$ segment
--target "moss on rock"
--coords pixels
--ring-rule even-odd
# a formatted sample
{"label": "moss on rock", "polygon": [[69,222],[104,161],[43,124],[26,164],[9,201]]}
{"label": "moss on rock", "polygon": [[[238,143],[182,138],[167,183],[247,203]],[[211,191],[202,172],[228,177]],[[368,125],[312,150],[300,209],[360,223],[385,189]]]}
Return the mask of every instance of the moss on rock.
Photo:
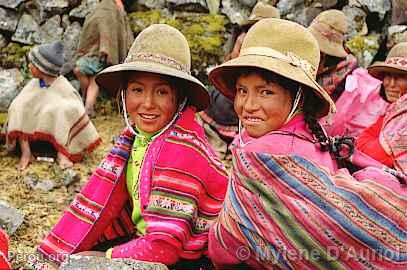
{"label": "moss on rock", "polygon": [[32,46],[21,45],[21,44],[11,42],[5,47],[0,49],[0,66],[5,69],[15,68],[19,68],[22,73],[23,73],[25,78],[27,76],[28,66],[28,62],[26,57],[27,53],[31,50]]}
{"label": "moss on rock", "polygon": [[129,14],[130,25],[135,35],[150,25],[157,23],[164,23],[173,26],[182,32],[187,39],[191,50],[192,64],[192,70],[195,75],[200,75],[205,81],[205,71],[208,66],[220,63],[224,55],[223,46],[226,39],[226,26],[228,22],[227,18],[222,15],[217,15],[189,13],[182,13],[172,16],[166,14],[158,10],[151,10],[149,11],[134,12]]}
{"label": "moss on rock", "polygon": [[352,53],[354,55],[358,58],[358,61],[361,66],[366,67],[371,64],[371,62],[378,51],[380,46],[380,42],[381,36],[378,34],[372,34],[367,36],[356,36],[346,42],[346,45]]}

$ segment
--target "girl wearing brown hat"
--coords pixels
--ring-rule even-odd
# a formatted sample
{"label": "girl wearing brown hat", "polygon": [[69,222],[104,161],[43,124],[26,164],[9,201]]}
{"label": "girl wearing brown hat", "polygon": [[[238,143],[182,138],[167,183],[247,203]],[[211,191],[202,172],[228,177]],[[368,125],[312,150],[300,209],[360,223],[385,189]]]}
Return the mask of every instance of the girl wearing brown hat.
{"label": "girl wearing brown hat", "polygon": [[[115,145],[96,170],[80,193],[71,204],[68,211],[41,244],[38,251],[59,264],[63,259],[63,255],[93,250],[97,244],[102,242],[113,247],[102,253],[94,251],[81,254],[104,256],[111,258],[129,258],[172,265],[181,259],[191,260],[200,258],[207,246],[209,228],[216,218],[222,206],[227,184],[227,176],[226,171],[207,141],[202,128],[195,121],[195,112],[204,109],[208,106],[209,97],[204,85],[190,74],[190,50],[186,39],[179,31],[169,25],[157,24],[147,28],[140,33],[134,42],[124,63],[107,68],[97,75],[96,82],[114,94],[118,93],[122,99],[124,118],[127,126],[117,140]],[[106,243],[106,240],[126,239],[120,244]]]}
{"label": "girl wearing brown hat", "polygon": [[85,154],[93,150],[101,141],[97,132],[87,115],[81,99],[77,92],[66,78],[59,74],[64,61],[63,44],[58,41],[37,46],[32,49],[29,54],[30,63],[29,68],[33,77],[13,101],[10,106],[8,112],[7,140],[11,150],[19,143],[21,154],[19,169],[24,170],[34,158],[30,146],[33,142],[44,141],[52,145],[57,152],[57,160],[61,168],[73,167],[73,162],[82,160]]}
{"label": "girl wearing brown hat", "polygon": [[[407,258],[400,254],[400,246],[404,245],[406,224],[394,207],[383,203],[383,198],[377,195],[401,196],[402,189],[393,190],[382,183],[362,182],[363,175],[358,175],[359,182],[345,170],[337,170],[335,159],[341,160],[352,147],[351,143],[341,139],[327,138],[316,119],[335,111],[335,105],[329,96],[315,81],[320,52],[317,42],[307,29],[290,21],[275,19],[264,19],[255,24],[248,32],[243,42],[239,56],[217,67],[210,72],[209,79],[223,94],[234,100],[234,107],[241,123],[239,135],[234,139],[233,165],[223,209],[209,234],[209,255],[217,269],[235,269],[240,263],[254,269],[364,269],[366,263],[378,268],[401,269],[407,265]],[[396,246],[389,246],[381,235],[375,234],[376,229],[395,240]],[[359,255],[377,253],[385,257],[385,261],[380,257]],[[394,202],[400,208],[401,202]],[[388,174],[384,179],[393,178]],[[349,254],[349,249],[356,253]]]}
{"label": "girl wearing brown hat", "polygon": [[375,63],[368,68],[369,74],[382,81],[381,95],[387,102],[391,104],[373,125],[363,131],[357,138],[357,149],[390,167],[401,171],[407,174],[407,153],[405,149],[407,148],[407,136],[405,132],[407,125],[407,42],[403,42],[398,44],[391,49],[385,61]]}
{"label": "girl wearing brown hat", "polygon": [[355,57],[347,52],[344,47],[345,35],[348,30],[348,25],[346,15],[340,10],[331,9],[322,12],[313,20],[308,28],[318,42],[321,54],[320,58],[321,58],[317,74],[317,81],[330,95],[335,100],[341,95],[345,88],[345,82],[348,75],[352,73],[353,70],[357,68],[357,61]]}

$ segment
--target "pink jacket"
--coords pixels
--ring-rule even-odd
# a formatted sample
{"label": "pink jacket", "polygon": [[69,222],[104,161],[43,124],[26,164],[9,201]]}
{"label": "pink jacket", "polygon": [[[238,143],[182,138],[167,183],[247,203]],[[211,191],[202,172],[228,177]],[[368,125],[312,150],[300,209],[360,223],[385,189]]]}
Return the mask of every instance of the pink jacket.
{"label": "pink jacket", "polygon": [[[303,136],[310,140],[314,140],[312,135],[308,130],[303,115],[299,115],[290,120],[286,125],[276,132],[271,132],[259,138],[252,138],[243,130],[242,139],[246,145],[242,148],[247,151],[268,153],[277,155],[281,154],[282,155],[292,154],[299,155],[327,168],[331,171],[336,171],[337,167],[336,161],[331,156],[329,152],[322,152],[317,144],[311,143],[310,141],[291,135],[281,134],[277,133],[280,131],[294,133],[298,135]],[[234,141],[234,144],[239,146],[239,139],[237,135]]]}
{"label": "pink jacket", "polygon": [[375,123],[378,118],[385,113],[388,104],[380,95],[380,88],[382,82],[369,75],[367,70],[363,68],[359,68],[346,78],[345,90],[336,102],[337,112],[334,116],[330,125],[326,118],[321,119],[321,123],[324,127],[330,136],[343,135],[356,137],[366,128]]}

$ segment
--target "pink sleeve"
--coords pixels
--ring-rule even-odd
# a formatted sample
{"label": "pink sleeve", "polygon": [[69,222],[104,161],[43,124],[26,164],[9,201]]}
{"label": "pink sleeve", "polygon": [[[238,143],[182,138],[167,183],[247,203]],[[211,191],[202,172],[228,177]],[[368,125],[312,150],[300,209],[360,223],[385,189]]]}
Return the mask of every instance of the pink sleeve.
{"label": "pink sleeve", "polygon": [[155,262],[162,263],[166,265],[172,265],[176,263],[179,258],[177,248],[170,244],[162,240],[158,239],[153,239],[150,235],[145,235],[121,245],[114,247],[112,253],[112,258],[129,258],[144,261]]}

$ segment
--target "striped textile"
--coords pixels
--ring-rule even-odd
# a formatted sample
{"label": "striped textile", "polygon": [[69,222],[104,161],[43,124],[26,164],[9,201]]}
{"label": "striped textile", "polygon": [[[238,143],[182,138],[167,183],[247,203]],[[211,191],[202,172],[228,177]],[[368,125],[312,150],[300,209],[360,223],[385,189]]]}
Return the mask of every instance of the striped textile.
{"label": "striped textile", "polygon": [[[234,255],[238,260],[246,262],[254,269],[398,269],[407,269],[407,186],[401,184],[391,176],[373,167],[357,172],[353,178],[346,170],[340,170],[333,175],[313,162],[296,155],[271,155],[262,153],[248,152],[234,148],[234,166],[223,210],[220,214],[218,223],[214,228],[215,238],[229,254]],[[222,257],[215,260],[222,261]]]}
{"label": "striped textile", "polygon": [[[182,112],[176,124],[151,142],[148,147],[145,160],[140,171],[140,196],[142,216],[147,225],[146,234],[153,238],[163,240],[172,245],[177,250],[181,258],[193,259],[199,258],[207,248],[207,238],[209,227],[215,220],[222,206],[223,199],[226,192],[227,176],[223,166],[209,146],[204,136],[203,130],[194,120],[194,110],[190,108]],[[58,264],[64,260],[65,256],[82,251],[91,250],[94,245],[101,241],[113,239],[119,236],[128,236],[134,232],[134,226],[131,221],[131,212],[129,208],[129,196],[126,188],[125,169],[134,138],[131,132],[126,129],[120,136],[111,151],[101,163],[90,178],[87,184],[75,198],[60,220],[38,247],[38,251],[48,259]]]}
{"label": "striped textile", "polygon": [[379,141],[381,145],[387,154],[391,156],[393,160],[393,164],[394,168],[403,172],[407,175],[407,94],[405,94],[396,101],[395,103],[391,104],[386,112],[383,123],[383,126],[379,136]]}
{"label": "striped textile", "polygon": [[42,88],[39,79],[31,79],[11,104],[8,110],[7,138],[11,145],[19,138],[31,141],[46,141],[51,144],[57,151],[62,153],[72,161],[76,162],[82,160],[86,154],[92,151],[101,143],[101,139],[95,127],[86,113],[81,99],[77,92],[70,83],[64,76],[59,76],[50,86]]}

